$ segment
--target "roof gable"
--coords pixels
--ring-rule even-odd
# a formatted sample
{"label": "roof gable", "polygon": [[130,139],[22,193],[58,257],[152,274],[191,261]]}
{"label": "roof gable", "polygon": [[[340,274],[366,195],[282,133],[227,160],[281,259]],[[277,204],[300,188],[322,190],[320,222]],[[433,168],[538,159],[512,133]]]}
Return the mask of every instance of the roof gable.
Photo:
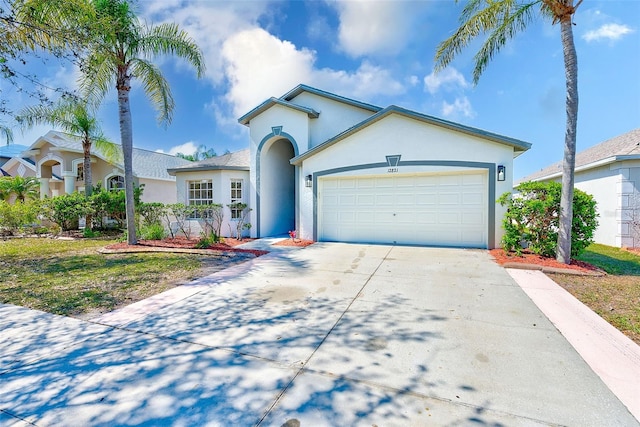
{"label": "roof gable", "polygon": [[521,153],[527,150],[531,147],[530,143],[456,123],[430,116],[400,107],[391,105],[341,133],[298,156],[291,160],[291,164],[297,164],[325,149],[371,125],[391,115],[395,114],[429,124],[445,128],[495,142],[513,147],[515,152]]}
{"label": "roof gable", "polygon": [[376,113],[383,109],[381,107],[366,103],[318,89],[302,84],[300,84],[290,91],[283,95],[280,99],[288,101],[292,101],[296,97],[302,93],[306,92],[330,99],[341,103],[346,104]]}
{"label": "roof gable", "polygon": [[307,114],[309,118],[317,118],[320,114],[312,109],[284,100],[272,97],[271,97],[238,119],[239,123],[247,126],[251,120],[273,106],[278,105],[298,111],[302,112]]}
{"label": "roof gable", "polygon": [[345,97],[305,85],[300,84],[279,98],[271,97],[238,119],[239,124],[248,125],[251,120],[274,105],[279,105],[306,113],[311,118],[318,118],[320,113],[311,108],[293,102],[296,97],[305,92],[336,101],[340,103],[363,109],[372,113],[378,113],[382,108],[377,106]]}
{"label": "roof gable", "polygon": [[[640,159],[640,128],[638,128],[600,143],[576,154],[575,163],[576,170],[583,170],[588,169],[617,161],[635,159]],[[556,177],[562,175],[562,161],[558,161],[538,171],[525,177],[520,181],[526,181],[546,179]]]}

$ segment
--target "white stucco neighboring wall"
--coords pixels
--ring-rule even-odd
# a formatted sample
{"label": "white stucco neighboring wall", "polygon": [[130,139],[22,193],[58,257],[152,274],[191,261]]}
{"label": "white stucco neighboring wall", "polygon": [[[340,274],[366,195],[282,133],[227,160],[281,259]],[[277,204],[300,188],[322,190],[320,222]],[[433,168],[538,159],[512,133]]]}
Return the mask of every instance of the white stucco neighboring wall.
{"label": "white stucco neighboring wall", "polygon": [[599,224],[594,235],[595,242],[618,247],[626,246],[631,247],[640,245],[640,239],[638,239],[638,231],[634,231],[632,221],[640,219],[640,200],[637,188],[640,183],[640,164],[636,162],[618,162],[611,164],[575,173],[575,187],[594,196],[597,202],[598,219]]}
{"label": "white stucco neighboring wall", "polygon": [[[616,161],[616,162],[575,172],[575,187],[593,196],[597,203],[598,221],[598,226],[594,234],[594,242],[619,247],[636,247],[640,245],[640,161]],[[560,182],[560,177],[552,179],[542,179],[539,181],[553,181]],[[634,228],[634,220],[639,225]]]}
{"label": "white stucco neighboring wall", "polygon": [[[497,165],[504,165],[506,169],[506,181],[494,181],[495,199],[503,193],[512,191],[513,148],[509,146],[423,122],[396,114],[391,114],[359,131],[303,161],[298,173],[298,179],[301,184],[300,201],[300,231],[302,238],[313,239],[314,207],[313,189],[304,187],[304,176],[339,168],[351,169],[333,176],[386,174],[389,168],[386,164],[386,155],[401,155],[401,162],[412,161],[421,161],[426,164],[411,166],[400,166],[395,174],[479,170],[472,162],[485,164],[484,169],[488,171],[487,163],[494,172]],[[505,211],[502,206],[495,204],[495,216],[489,219],[494,225],[494,246],[499,246],[503,232],[501,224]],[[385,163],[382,167],[354,170],[354,166],[371,164]],[[459,165],[443,165],[442,162],[464,162]]]}

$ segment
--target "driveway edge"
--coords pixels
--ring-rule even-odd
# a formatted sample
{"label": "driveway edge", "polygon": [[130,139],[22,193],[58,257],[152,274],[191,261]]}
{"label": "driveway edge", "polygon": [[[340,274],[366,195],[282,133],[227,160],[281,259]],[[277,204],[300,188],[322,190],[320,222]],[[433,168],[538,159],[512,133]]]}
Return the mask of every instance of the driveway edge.
{"label": "driveway edge", "polygon": [[507,272],[562,334],[606,385],[620,400],[637,420],[640,420],[640,347],[634,342],[587,307],[548,277],[541,271],[523,270],[507,268]]}

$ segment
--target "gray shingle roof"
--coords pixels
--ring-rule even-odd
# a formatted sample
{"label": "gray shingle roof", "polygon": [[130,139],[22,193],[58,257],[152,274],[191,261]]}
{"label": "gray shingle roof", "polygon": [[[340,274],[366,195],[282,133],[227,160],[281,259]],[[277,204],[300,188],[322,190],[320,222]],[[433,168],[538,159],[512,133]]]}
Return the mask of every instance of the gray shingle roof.
{"label": "gray shingle roof", "polygon": [[[172,155],[136,148],[134,147],[132,153],[133,171],[135,176],[139,178],[144,178],[170,180],[175,179],[167,171],[167,169],[174,168],[193,163],[189,161]],[[42,138],[56,146],[71,151],[82,153],[82,145],[78,137],[60,132],[56,131],[50,131]],[[108,161],[100,150],[92,147],[92,154],[103,159],[103,160]],[[121,160],[115,163],[118,167],[123,168]]]}
{"label": "gray shingle roof", "polygon": [[249,148],[235,152],[226,154],[221,156],[217,156],[197,162],[190,162],[188,164],[173,168],[169,168],[169,173],[173,175],[180,172],[201,171],[210,170],[249,170],[250,166],[250,153]]}
{"label": "gray shingle roof", "polygon": [[[608,159],[612,161],[626,159],[628,155],[631,157],[636,156],[640,159],[640,128],[638,128],[603,142],[576,154],[576,169],[589,169],[591,165],[596,166]],[[520,182],[543,179],[560,175],[562,172],[562,161],[559,161],[547,167],[523,178]]]}

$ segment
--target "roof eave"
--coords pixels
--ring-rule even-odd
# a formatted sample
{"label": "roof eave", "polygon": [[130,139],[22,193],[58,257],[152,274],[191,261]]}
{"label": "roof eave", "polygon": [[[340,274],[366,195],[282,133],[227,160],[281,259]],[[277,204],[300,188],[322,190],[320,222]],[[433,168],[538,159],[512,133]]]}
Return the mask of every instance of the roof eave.
{"label": "roof eave", "polygon": [[396,106],[392,105],[382,110],[343,132],[294,158],[289,162],[293,165],[297,165],[306,159],[342,140],[368,126],[392,114],[398,114],[402,116],[411,118],[438,126],[446,128],[511,146],[514,150],[514,158],[516,152],[522,153],[531,147],[530,143],[462,125],[419,113]]}
{"label": "roof eave", "polygon": [[167,169],[167,172],[174,177],[176,173],[185,172],[191,172],[214,171],[222,170],[237,171],[248,171],[251,169],[247,166],[225,166],[214,165],[210,166],[193,167],[181,168],[175,168]]}
{"label": "roof eave", "polygon": [[243,125],[248,126],[250,121],[257,116],[275,105],[279,105],[284,107],[293,109],[307,114],[309,118],[318,118],[320,113],[310,108],[298,105],[291,102],[273,97],[271,97],[238,119],[238,122]]}
{"label": "roof eave", "polygon": [[[575,168],[574,172],[580,172],[614,163],[619,161],[632,160],[640,160],[640,155],[619,155],[617,156],[613,156],[593,162],[583,165],[579,166]],[[556,178],[562,176],[562,171],[558,171],[539,177],[532,179],[532,181],[543,181]]]}
{"label": "roof eave", "polygon": [[279,98],[286,101],[289,101],[304,92],[308,92],[350,105],[376,113],[384,109],[381,107],[348,98],[329,92],[325,91],[302,84],[300,84]]}

